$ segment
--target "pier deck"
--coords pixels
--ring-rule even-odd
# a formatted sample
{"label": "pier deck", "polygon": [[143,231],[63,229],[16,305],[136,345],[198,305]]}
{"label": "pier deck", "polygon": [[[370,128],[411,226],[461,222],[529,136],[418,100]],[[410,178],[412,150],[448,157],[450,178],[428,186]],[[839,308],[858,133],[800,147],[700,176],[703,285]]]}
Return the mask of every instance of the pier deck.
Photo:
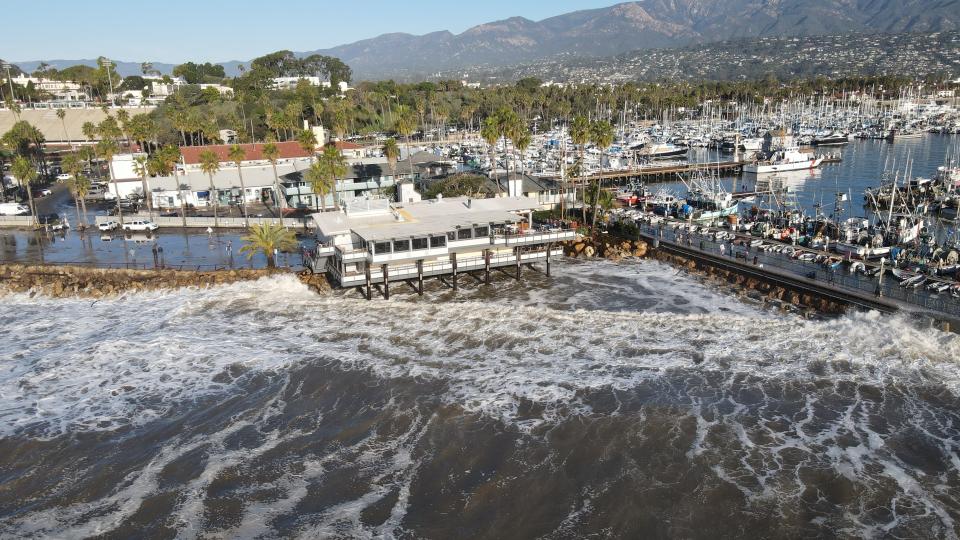
{"label": "pier deck", "polygon": [[[696,172],[715,172],[731,174],[740,174],[746,162],[742,161],[724,161],[720,162],[688,163],[678,164],[652,165],[614,171],[605,171],[576,179],[591,182],[597,180],[602,181],[624,181],[634,179],[642,179],[650,181]],[[548,177],[557,180],[559,177]]]}

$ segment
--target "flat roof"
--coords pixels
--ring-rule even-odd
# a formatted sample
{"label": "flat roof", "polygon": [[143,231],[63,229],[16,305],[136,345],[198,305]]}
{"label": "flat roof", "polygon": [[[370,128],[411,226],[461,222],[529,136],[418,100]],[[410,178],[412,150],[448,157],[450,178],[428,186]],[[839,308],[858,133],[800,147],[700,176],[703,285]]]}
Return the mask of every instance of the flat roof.
{"label": "flat roof", "polygon": [[511,223],[521,220],[514,212],[535,210],[540,206],[536,199],[525,197],[510,197],[479,199],[457,198],[423,201],[393,206],[375,211],[364,211],[354,215],[347,212],[316,213],[311,216],[321,234],[328,237],[353,232],[367,241],[380,241],[441,234],[458,229],[493,223]]}

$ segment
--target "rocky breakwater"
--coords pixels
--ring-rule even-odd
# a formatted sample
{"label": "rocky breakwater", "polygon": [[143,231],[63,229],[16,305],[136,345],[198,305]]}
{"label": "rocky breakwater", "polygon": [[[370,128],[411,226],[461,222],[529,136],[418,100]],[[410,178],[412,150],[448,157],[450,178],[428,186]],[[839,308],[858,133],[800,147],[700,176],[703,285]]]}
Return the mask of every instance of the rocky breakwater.
{"label": "rocky breakwater", "polygon": [[661,250],[652,250],[652,257],[660,261],[685,269],[688,273],[698,275],[717,286],[730,289],[739,296],[761,302],[780,306],[781,308],[810,313],[817,313],[831,315],[841,314],[846,311],[847,305],[822,296],[778,285],[761,278],[751,277],[735,271],[717,267],[710,264]]}
{"label": "rocky breakwater", "polygon": [[[257,279],[283,272],[275,269],[244,269],[209,271],[102,269],[75,266],[31,265],[0,265],[0,291],[41,294],[53,297],[80,296],[97,298],[129,292],[190,287],[207,287]],[[297,276],[314,291],[324,291],[329,289],[324,276],[302,273]]]}
{"label": "rocky breakwater", "polygon": [[642,240],[628,240],[611,235],[602,234],[592,237],[583,237],[564,244],[565,255],[576,258],[588,258],[597,257],[615,261],[632,257],[637,258],[650,257],[683,269],[733,293],[746,299],[780,306],[785,309],[790,309],[809,313],[816,312],[823,314],[839,314],[844,312],[847,306],[824,297],[784,287],[765,280],[747,276],[741,273],[654,248]]}
{"label": "rocky breakwater", "polygon": [[578,258],[587,258],[598,257],[616,261],[631,257],[642,258],[648,255],[648,244],[642,240],[628,240],[604,234],[592,237],[584,237],[564,243],[564,251],[567,256]]}

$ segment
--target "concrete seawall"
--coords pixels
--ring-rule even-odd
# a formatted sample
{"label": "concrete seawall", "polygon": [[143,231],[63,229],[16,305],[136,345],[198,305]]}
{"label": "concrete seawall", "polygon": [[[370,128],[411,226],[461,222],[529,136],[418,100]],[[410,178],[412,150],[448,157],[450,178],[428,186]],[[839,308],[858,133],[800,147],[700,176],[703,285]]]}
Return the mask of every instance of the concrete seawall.
{"label": "concrete seawall", "polygon": [[[148,270],[104,269],[77,266],[41,265],[14,265],[0,265],[0,293],[7,292],[41,294],[53,297],[75,296],[97,298],[131,292],[192,287],[207,287],[257,279],[287,272],[276,269],[247,269],[208,271]],[[300,272],[297,277],[315,292],[329,291],[329,286],[323,276]]]}

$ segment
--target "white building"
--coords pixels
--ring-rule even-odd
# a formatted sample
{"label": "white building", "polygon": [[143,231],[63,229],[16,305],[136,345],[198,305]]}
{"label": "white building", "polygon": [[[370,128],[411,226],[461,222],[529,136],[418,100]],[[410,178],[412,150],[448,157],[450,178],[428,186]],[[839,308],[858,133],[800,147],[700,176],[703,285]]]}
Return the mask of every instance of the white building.
{"label": "white building", "polygon": [[[331,88],[331,82],[316,76],[300,76],[296,77],[278,77],[272,79],[272,88],[276,90],[288,90],[295,89],[301,80],[307,81],[310,85],[325,88]],[[344,93],[352,88],[344,80],[338,83],[338,92]]]}
{"label": "white building", "polygon": [[89,100],[88,92],[78,83],[67,81],[62,81],[28,76],[23,73],[12,79],[14,84],[25,87],[31,83],[35,89],[36,88],[52,95],[54,101],[85,101]]}
{"label": "white building", "polygon": [[575,232],[570,230],[533,230],[532,214],[540,205],[538,201],[524,197],[474,199],[459,198],[391,203],[383,198],[351,201],[341,211],[312,214],[320,244],[313,255],[313,270],[327,273],[332,282],[342,287],[365,286],[369,299],[373,282],[383,284],[385,296],[389,297],[389,281],[419,280],[418,292],[423,293],[423,277],[450,275],[455,289],[459,272],[484,270],[488,279],[490,268],[513,266],[519,279],[522,264],[545,262],[549,276],[549,257],[562,255],[562,249],[555,243],[575,239]]}

